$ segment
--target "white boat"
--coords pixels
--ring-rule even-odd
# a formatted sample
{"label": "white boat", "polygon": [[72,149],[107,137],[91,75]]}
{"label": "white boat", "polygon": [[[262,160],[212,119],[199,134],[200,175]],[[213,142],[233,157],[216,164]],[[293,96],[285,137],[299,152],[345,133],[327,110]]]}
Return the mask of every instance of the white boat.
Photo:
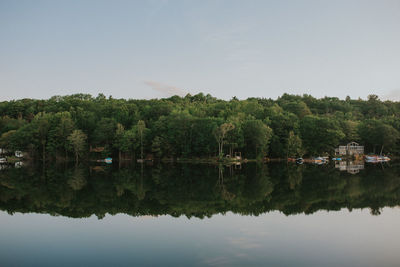
{"label": "white boat", "polygon": [[368,163],[372,163],[387,162],[391,160],[390,158],[386,156],[370,155],[365,157],[365,161]]}

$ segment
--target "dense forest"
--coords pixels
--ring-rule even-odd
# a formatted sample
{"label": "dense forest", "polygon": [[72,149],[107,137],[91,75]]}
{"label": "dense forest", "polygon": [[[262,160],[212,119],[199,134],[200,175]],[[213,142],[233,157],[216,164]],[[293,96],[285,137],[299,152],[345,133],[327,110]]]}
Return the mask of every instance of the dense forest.
{"label": "dense forest", "polygon": [[11,150],[19,150],[28,152],[30,156],[44,161],[55,160],[81,160],[111,156],[115,158],[143,158],[150,155],[155,158],[162,159],[184,158],[188,159],[222,157],[240,151],[243,157],[250,159],[269,157],[278,158],[334,154],[334,147],[354,140],[365,146],[367,152],[394,154],[400,154],[400,102],[382,101],[375,95],[369,95],[368,100],[328,97],[318,99],[308,95],[301,96],[284,94],[276,100],[264,98],[250,98],[246,100],[239,100],[235,97],[228,101],[222,100],[201,93],[193,96],[189,95],[184,97],[174,96],[169,98],[148,100],[116,99],[99,94],[96,98],[86,94],[80,94],[65,96],[55,96],[47,100],[26,99],[0,102],[0,147]]}
{"label": "dense forest", "polygon": [[250,163],[244,165],[240,171],[229,167],[198,164],[156,164],[150,167],[137,164],[126,164],[130,167],[103,166],[89,167],[82,164],[65,168],[65,164],[55,164],[43,170],[38,164],[22,168],[10,168],[0,172],[0,210],[10,212],[32,212],[73,217],[88,217],[94,214],[101,218],[107,214],[125,213],[134,216],[150,215],[154,216],[163,215],[195,217],[210,217],[214,214],[232,212],[244,215],[256,215],[277,210],[287,215],[302,213],[310,214],[320,210],[331,210],[368,208],[373,215],[378,215],[383,207],[400,205],[400,166],[395,164],[387,167],[367,165],[366,170],[354,175],[336,170],[330,166],[301,165],[281,163],[262,164]]}

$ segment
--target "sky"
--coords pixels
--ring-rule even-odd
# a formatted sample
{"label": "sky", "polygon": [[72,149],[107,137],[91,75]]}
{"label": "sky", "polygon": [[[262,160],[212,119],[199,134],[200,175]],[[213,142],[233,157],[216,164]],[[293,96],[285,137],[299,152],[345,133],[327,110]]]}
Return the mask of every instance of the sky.
{"label": "sky", "polygon": [[400,235],[398,224],[400,217],[398,208],[383,208],[379,216],[372,216],[367,209],[358,209],[334,211],[318,211],[310,215],[300,214],[287,216],[277,211],[271,212],[257,216],[245,216],[229,212],[202,219],[196,218],[164,216],[152,217],[148,216],[134,217],[123,214],[107,215],[101,220],[94,216],[87,218],[70,218],[46,214],[24,213],[15,212],[11,215],[5,212],[0,211],[0,263],[4,266],[190,266],[351,266],[398,266],[400,259],[398,251],[398,242]]}
{"label": "sky", "polygon": [[310,94],[316,97],[332,96],[339,97],[365,98],[370,94],[377,94],[383,99],[400,100],[400,1],[378,0],[302,0],[258,1],[254,0],[172,1],[164,0],[132,1],[92,1],[84,0],[58,1],[0,0],[0,101],[25,98],[47,99],[52,96],[80,93],[111,95],[115,98],[149,99],[203,92],[223,99],[257,97],[276,98],[284,93],[297,94]]}

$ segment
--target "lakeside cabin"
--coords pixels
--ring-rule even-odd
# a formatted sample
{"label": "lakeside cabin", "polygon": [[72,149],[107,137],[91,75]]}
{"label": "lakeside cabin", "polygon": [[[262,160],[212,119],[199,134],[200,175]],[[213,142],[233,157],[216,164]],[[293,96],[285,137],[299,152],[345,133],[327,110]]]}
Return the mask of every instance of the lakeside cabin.
{"label": "lakeside cabin", "polygon": [[339,148],[336,148],[335,151],[335,155],[346,156],[359,155],[363,155],[364,153],[364,146],[360,146],[358,143],[354,142],[351,142],[344,146],[339,146]]}

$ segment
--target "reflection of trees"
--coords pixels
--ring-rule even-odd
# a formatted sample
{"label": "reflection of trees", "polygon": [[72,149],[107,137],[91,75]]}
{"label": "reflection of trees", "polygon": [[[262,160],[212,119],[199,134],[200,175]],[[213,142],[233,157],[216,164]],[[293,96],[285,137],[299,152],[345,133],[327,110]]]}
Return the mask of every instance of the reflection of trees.
{"label": "reflection of trees", "polygon": [[74,190],[76,191],[80,190],[85,186],[87,182],[85,177],[84,174],[84,170],[80,168],[77,167],[73,172],[73,175],[69,178],[67,182],[70,187]]}
{"label": "reflection of trees", "polygon": [[224,175],[223,177],[224,168],[222,164],[219,164],[218,169],[218,176],[219,174],[218,180],[216,185],[217,191],[219,191],[221,194],[222,199],[229,201],[234,199],[235,198],[235,194],[229,192],[224,184]]}
{"label": "reflection of trees", "polygon": [[290,189],[294,190],[297,187],[301,184],[303,178],[302,175],[302,167],[304,166],[291,164],[289,165],[288,165],[286,170],[287,172],[287,177]]}
{"label": "reflection of trees", "polygon": [[116,170],[111,167],[104,167],[104,171],[98,172],[83,168],[67,168],[56,166],[49,168],[43,173],[40,168],[32,168],[10,169],[0,172],[0,209],[10,212],[38,212],[76,217],[86,217],[95,214],[100,218],[107,214],[127,213],[133,216],[169,214],[173,216],[203,217],[230,211],[237,213],[255,215],[274,210],[279,210],[286,214],[304,213],[309,214],[321,209],[328,210],[370,208],[372,214],[378,214],[382,207],[400,205],[400,166],[382,169],[374,167],[370,167],[356,175],[341,173],[333,168],[320,166],[301,166],[281,164],[259,165],[247,164],[240,170],[224,172],[224,166],[188,165],[177,165],[133,166]]}

